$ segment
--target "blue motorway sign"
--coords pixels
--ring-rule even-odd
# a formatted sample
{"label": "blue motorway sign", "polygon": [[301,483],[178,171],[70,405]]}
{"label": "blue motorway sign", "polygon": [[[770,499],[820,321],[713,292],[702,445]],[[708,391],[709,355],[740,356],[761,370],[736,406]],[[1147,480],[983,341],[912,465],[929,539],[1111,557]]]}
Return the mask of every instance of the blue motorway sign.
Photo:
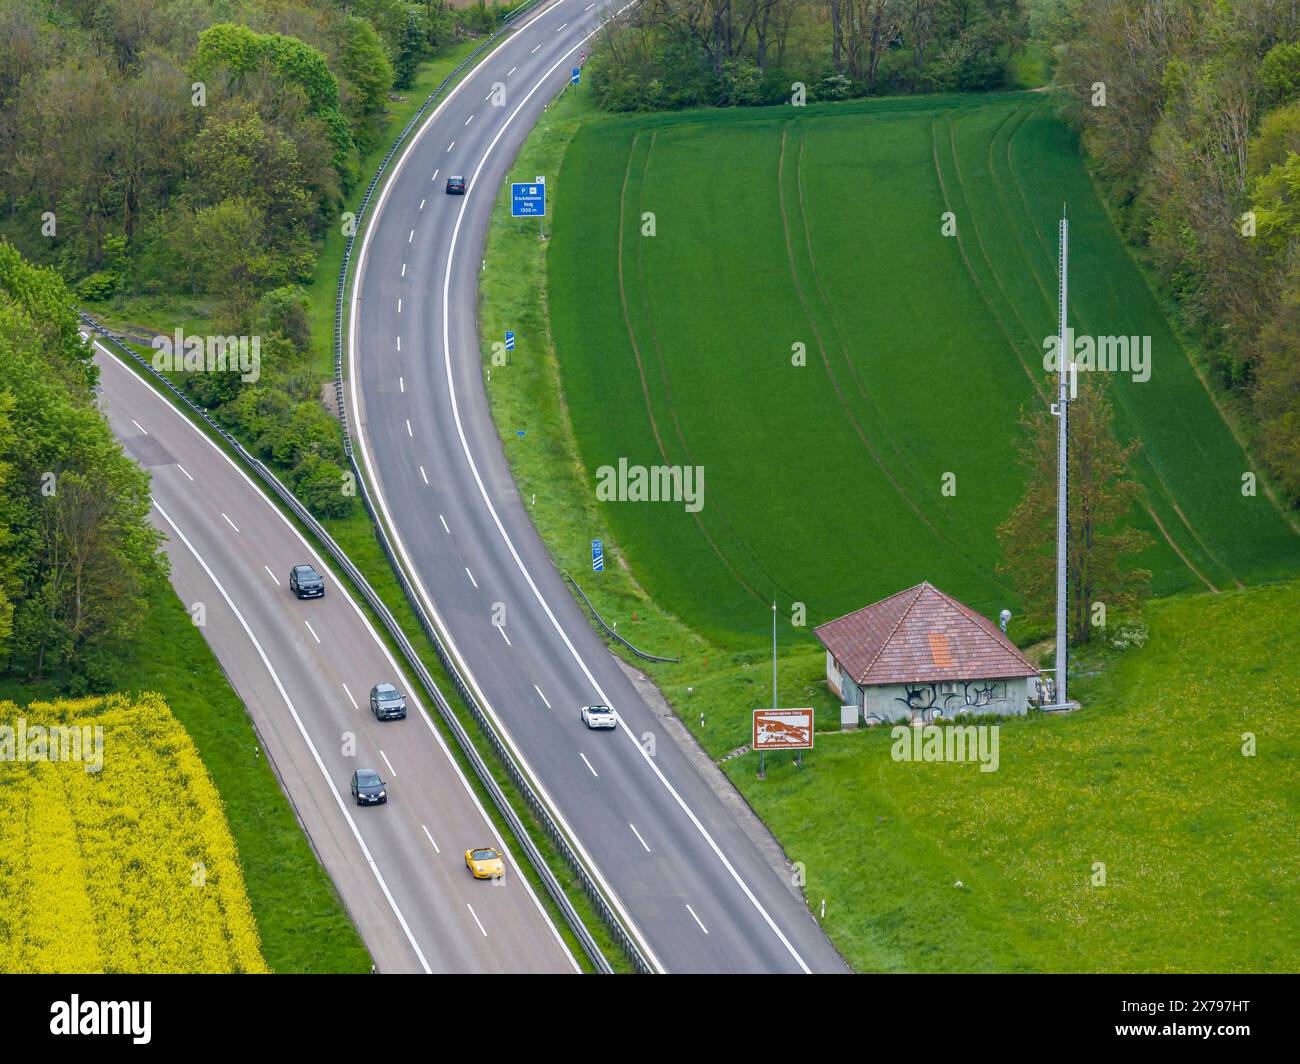
{"label": "blue motorway sign", "polygon": [[538,182],[512,183],[511,209],[512,217],[540,217],[545,215],[545,184]]}
{"label": "blue motorway sign", "polygon": [[515,335],[514,331],[507,330],[505,333],[505,349],[512,352],[515,348]]}
{"label": "blue motorway sign", "polygon": [[594,572],[602,572],[604,568],[604,563],[603,544],[601,539],[592,539],[592,564]]}
{"label": "blue motorway sign", "polygon": [[571,73],[570,83],[577,86],[580,82],[581,72],[581,67],[573,67]]}

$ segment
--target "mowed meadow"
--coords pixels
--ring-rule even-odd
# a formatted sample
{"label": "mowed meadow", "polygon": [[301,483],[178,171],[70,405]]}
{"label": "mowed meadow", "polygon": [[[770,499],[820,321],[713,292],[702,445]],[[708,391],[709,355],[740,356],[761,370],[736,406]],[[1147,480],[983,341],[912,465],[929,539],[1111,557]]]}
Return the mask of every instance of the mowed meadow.
{"label": "mowed meadow", "polygon": [[[1242,476],[1254,469],[1100,204],[1073,139],[1043,95],[1018,93],[647,116],[589,118],[576,129],[560,167],[547,260],[547,297],[565,400],[592,491],[598,467],[619,464],[703,466],[705,495],[699,514],[674,504],[601,503],[604,530],[655,602],[720,642],[741,645],[771,626],[767,601],[807,603],[809,626],[926,579],[988,615],[1017,602],[1009,580],[998,572],[997,530],[1024,489],[1016,459],[1021,413],[1045,402],[1044,339],[1056,331],[1056,237],[1063,206],[1071,221],[1070,323],[1078,334],[1151,337],[1150,380],[1116,374],[1110,392],[1120,436],[1143,441],[1133,469],[1145,490],[1135,519],[1153,538],[1140,563],[1153,570],[1156,594],[1227,589],[1292,573],[1300,562],[1300,536],[1263,490],[1243,496]],[[945,211],[956,216],[956,236],[941,232]]]}
{"label": "mowed meadow", "polygon": [[102,769],[89,773],[84,762],[0,759],[0,973],[267,972],[234,841],[219,795],[190,737],[158,694],[147,694],[137,697],[113,696],[60,703],[36,703],[20,711],[12,702],[0,702],[0,723],[102,727]]}

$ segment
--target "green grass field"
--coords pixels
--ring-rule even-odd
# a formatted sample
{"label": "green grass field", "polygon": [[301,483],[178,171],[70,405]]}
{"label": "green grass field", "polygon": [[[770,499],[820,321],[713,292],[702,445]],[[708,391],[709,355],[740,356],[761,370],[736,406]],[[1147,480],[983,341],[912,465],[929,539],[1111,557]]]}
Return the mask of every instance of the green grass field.
{"label": "green grass field", "polygon": [[[1154,537],[1141,562],[1154,570],[1156,593],[1231,588],[1296,572],[1300,537],[1267,496],[1242,497],[1242,474],[1253,469],[1099,202],[1074,142],[1042,95],[1021,93],[622,118],[588,116],[570,132],[555,194],[554,232],[546,258],[550,321],[567,410],[589,491],[597,468],[619,462],[704,466],[706,504],[698,515],[671,504],[602,503],[600,533],[620,544],[632,574],[660,605],[725,646],[742,647],[771,624],[767,601],[807,603],[809,627],[926,578],[989,615],[1016,600],[997,564],[996,530],[1024,488],[1015,460],[1020,412],[1041,398],[1043,338],[1055,332],[1057,220],[1065,203],[1071,219],[1071,323],[1080,334],[1151,336],[1153,374],[1144,384],[1118,374],[1111,390],[1119,432],[1144,442],[1134,470],[1145,486],[1144,508],[1135,517]],[[577,541],[562,562],[578,569],[587,544]],[[957,238],[940,234],[945,210],[957,216]],[[795,343],[806,345],[806,366],[791,365]],[[945,473],[956,476],[956,495],[940,493]],[[641,235],[646,212],[654,213],[655,236]]]}
{"label": "green grass field", "polygon": [[[1001,724],[999,770],[982,774],[974,764],[895,762],[888,731],[820,735],[802,770],[786,755],[770,758],[766,782],[754,779],[752,755],[726,764],[731,779],[807,871],[807,895],[814,910],[827,898],[826,929],[857,970],[869,971],[1294,971],[1300,962],[1299,858],[1294,842],[1300,828],[1299,743],[1292,728],[1300,687],[1295,661],[1300,653],[1300,583],[1179,597],[1148,606],[1149,641],[1139,650],[1087,660],[1087,673],[1072,689],[1088,708],[1065,718],[1037,716]],[[1093,885],[1094,863],[1105,864],[1105,886]],[[1243,735],[1255,736],[1255,756],[1243,756]]]}

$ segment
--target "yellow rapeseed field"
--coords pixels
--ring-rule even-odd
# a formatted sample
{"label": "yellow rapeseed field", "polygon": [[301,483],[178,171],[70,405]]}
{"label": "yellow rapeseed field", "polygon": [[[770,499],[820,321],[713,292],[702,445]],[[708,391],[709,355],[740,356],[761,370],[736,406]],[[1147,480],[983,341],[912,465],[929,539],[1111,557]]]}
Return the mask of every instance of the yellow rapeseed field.
{"label": "yellow rapeseed field", "polygon": [[[149,693],[137,697],[115,696],[18,707],[0,701],[0,972],[267,972],[233,840],[218,793],[191,740],[160,695]],[[86,771],[93,757],[84,751],[82,762],[32,756],[31,729],[57,725],[102,728],[102,769]],[[29,735],[15,738],[20,722]]]}

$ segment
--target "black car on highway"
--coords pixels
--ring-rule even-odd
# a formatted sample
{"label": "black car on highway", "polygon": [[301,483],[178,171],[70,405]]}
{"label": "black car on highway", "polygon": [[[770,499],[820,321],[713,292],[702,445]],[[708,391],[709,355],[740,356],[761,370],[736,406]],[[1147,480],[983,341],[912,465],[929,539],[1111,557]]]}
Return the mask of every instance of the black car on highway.
{"label": "black car on highway", "polygon": [[464,176],[449,176],[446,183],[446,193],[450,195],[464,195],[466,192],[466,182]]}
{"label": "black car on highway", "polygon": [[386,785],[377,772],[371,769],[359,769],[353,772],[351,780],[351,793],[358,805],[386,804]]}
{"label": "black car on highway", "polygon": [[380,720],[397,719],[405,719],[407,714],[407,707],[403,696],[392,683],[381,683],[372,687],[370,694],[370,707],[375,717]]}
{"label": "black car on highway", "polygon": [[291,589],[299,599],[318,597],[323,597],[325,591],[324,580],[311,565],[304,564],[294,566],[290,573],[289,584]]}

